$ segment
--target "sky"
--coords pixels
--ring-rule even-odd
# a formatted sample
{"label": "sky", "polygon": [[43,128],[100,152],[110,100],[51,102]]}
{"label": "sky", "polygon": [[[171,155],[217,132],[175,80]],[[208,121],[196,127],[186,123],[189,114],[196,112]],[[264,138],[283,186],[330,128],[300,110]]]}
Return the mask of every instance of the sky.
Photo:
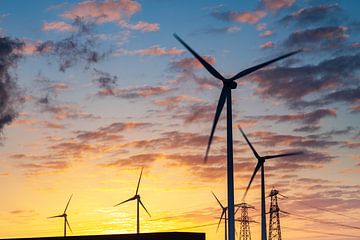
{"label": "sky", "polygon": [[[118,203],[133,196],[141,169],[144,168],[139,193],[151,216],[140,210],[141,232],[174,231],[205,232],[208,240],[223,239],[224,226],[216,227],[222,210],[210,192],[215,193],[221,202],[226,206],[226,110],[221,115],[207,164],[203,160],[222,83],[211,76],[172,35],[176,33],[220,72],[229,77],[248,67],[295,50],[302,52],[238,80],[238,88],[232,91],[234,148],[235,202],[239,203],[255,166],[256,162],[237,127],[242,127],[257,150],[263,155],[303,150],[303,155],[270,160],[265,163],[266,193],[275,187],[284,197],[279,197],[280,217],[283,238],[293,240],[306,239],[355,240],[360,234],[360,129],[359,124],[360,102],[360,33],[359,1],[282,0],[240,1],[113,0],[97,1],[38,1],[2,0],[0,4],[0,179],[1,198],[0,213],[1,238],[52,236],[62,236],[63,220],[46,218],[62,213],[69,198],[73,194],[67,213],[74,235],[131,233],[136,231],[136,202],[130,202],[114,207]],[[256,209],[249,209],[250,218],[260,223],[260,182],[257,175],[245,201]],[[250,223],[252,239],[259,239],[260,224]],[[268,197],[266,203],[268,209],[271,201]]]}

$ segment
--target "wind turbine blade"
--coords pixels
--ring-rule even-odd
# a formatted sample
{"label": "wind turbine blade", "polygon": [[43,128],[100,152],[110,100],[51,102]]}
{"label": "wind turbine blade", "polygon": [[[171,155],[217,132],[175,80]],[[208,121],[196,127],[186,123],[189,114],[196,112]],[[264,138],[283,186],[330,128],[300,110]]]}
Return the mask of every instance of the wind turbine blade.
{"label": "wind turbine blade", "polygon": [[263,63],[257,65],[244,70],[240,72],[234,76],[229,79],[231,81],[237,80],[238,79],[249,74],[262,68],[270,64],[285,58],[289,57],[302,51],[303,50],[297,50],[273,59]]}
{"label": "wind turbine blade", "polygon": [[150,213],[148,211],[145,207],[140,198],[139,201],[139,202],[144,209],[150,217],[151,217]]}
{"label": "wind turbine blade", "polygon": [[207,162],[208,156],[210,149],[210,148],[214,134],[217,124],[218,121],[225,103],[227,95],[227,91],[229,91],[224,87],[223,87],[220,95],[216,111],[214,118],[213,124],[209,138],[207,147],[204,159],[205,164]]}
{"label": "wind turbine blade", "polygon": [[67,219],[66,218],[66,223],[72,233],[72,230],[69,223]]}
{"label": "wind turbine blade", "polygon": [[247,187],[242,200],[243,202],[246,197],[248,192],[248,191],[250,188],[251,184],[253,180],[256,175],[256,174],[260,168],[263,163],[262,163],[258,161],[258,162],[255,168],[252,176]]}
{"label": "wind turbine blade", "polygon": [[133,197],[131,198],[130,198],[126,200],[115,205],[113,206],[115,207],[122,204],[127,202],[130,201],[134,200],[137,198]]}
{"label": "wind turbine blade", "polygon": [[140,183],[143,171],[143,167],[141,170],[141,172],[138,182],[136,191],[135,195],[139,194],[138,193]]}
{"label": "wind turbine blade", "polygon": [[72,194],[69,199],[65,208],[64,213],[65,214],[70,202],[72,198],[73,194]]}
{"label": "wind turbine blade", "polygon": [[259,162],[259,159],[260,157],[251,143],[248,139],[241,127],[238,127],[243,136],[250,147],[253,153]]}
{"label": "wind turbine blade", "polygon": [[64,217],[63,213],[62,215],[58,215],[49,217],[47,218],[55,218]]}
{"label": "wind turbine blade", "polygon": [[221,203],[214,193],[212,192],[213,195],[221,207],[223,209],[224,209],[223,205]]}
{"label": "wind turbine blade", "polygon": [[296,155],[300,155],[304,153],[302,152],[292,152],[294,153],[290,153],[275,155],[269,155],[263,157],[266,159],[278,158],[283,157]]}
{"label": "wind turbine blade", "polygon": [[208,70],[208,72],[216,78],[221,80],[224,81],[225,79],[215,68],[206,61],[198,54],[189,46],[176,34],[174,32],[174,36],[187,50],[191,52],[194,57]]}
{"label": "wind turbine blade", "polygon": [[[217,232],[221,223],[221,219],[222,220],[226,210],[224,208],[220,217],[219,222],[217,226],[217,230],[216,230]],[[225,221],[227,221],[226,218]]]}

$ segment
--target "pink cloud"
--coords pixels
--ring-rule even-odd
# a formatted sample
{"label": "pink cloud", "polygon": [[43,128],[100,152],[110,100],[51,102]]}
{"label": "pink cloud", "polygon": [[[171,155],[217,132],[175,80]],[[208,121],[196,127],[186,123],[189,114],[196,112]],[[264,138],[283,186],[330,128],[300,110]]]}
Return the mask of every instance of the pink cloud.
{"label": "pink cloud", "polygon": [[98,23],[115,22],[129,18],[141,9],[141,5],[138,2],[130,0],[108,0],[101,2],[89,1],[85,1],[76,5],[75,7],[61,15],[64,17],[71,19],[75,19],[78,17],[83,18],[89,20],[94,20]]}
{"label": "pink cloud", "polygon": [[259,35],[262,37],[267,37],[273,35],[273,32],[269,30],[267,30],[263,32]]}
{"label": "pink cloud", "polygon": [[268,41],[265,43],[260,45],[260,48],[265,49],[269,48],[273,48],[274,47],[274,43],[272,41]]}
{"label": "pink cloud", "polygon": [[257,30],[260,31],[267,29],[266,28],[266,24],[258,24],[256,27]]}
{"label": "pink cloud", "polygon": [[73,31],[75,30],[73,26],[62,21],[58,21],[60,22],[45,22],[42,26],[42,30],[45,31],[49,31],[53,30],[60,31],[67,31],[65,32]]}
{"label": "pink cloud", "polygon": [[184,53],[186,51],[178,49],[174,47],[175,48],[163,48],[158,45],[155,45],[148,48],[141,49],[135,50],[129,50],[121,49],[116,52],[115,55],[134,55],[153,56],[180,55]]}
{"label": "pink cloud", "polygon": [[154,100],[154,102],[155,104],[164,106],[171,107],[175,106],[183,102],[187,102],[196,103],[203,102],[203,100],[195,97],[184,95],[178,95],[180,96],[169,97],[164,99],[160,99]]}
{"label": "pink cloud", "polygon": [[232,19],[237,22],[247,23],[254,24],[256,23],[262,18],[266,15],[266,13],[262,11],[254,11],[256,12],[251,12],[233,13],[231,16]]}
{"label": "pink cloud", "polygon": [[31,55],[37,53],[37,47],[42,43],[38,41],[28,40],[30,39],[25,39],[23,40],[24,44],[24,45],[21,50],[21,53],[27,55]]}
{"label": "pink cloud", "polygon": [[278,10],[282,8],[289,7],[296,1],[294,0],[262,0],[262,4],[268,9],[274,11]]}
{"label": "pink cloud", "polygon": [[120,20],[119,25],[125,28],[131,29],[133,30],[137,30],[145,32],[154,32],[159,30],[160,28],[158,23],[150,23],[142,21],[140,21],[136,24],[131,24],[125,21],[121,21]]}
{"label": "pink cloud", "polygon": [[[172,61],[170,64],[170,68],[177,71],[190,71],[196,69],[202,69],[203,67],[203,66],[197,59],[193,58],[183,58],[183,59]],[[209,64],[214,65],[216,62],[215,58],[211,56],[203,56],[201,57],[209,63]]]}
{"label": "pink cloud", "polygon": [[259,20],[263,18],[266,14],[266,12],[264,11],[253,11],[255,12],[247,11],[242,12],[232,11],[227,11],[225,12],[213,12],[212,14],[213,16],[222,20],[236,22],[242,23],[255,24],[259,22]]}

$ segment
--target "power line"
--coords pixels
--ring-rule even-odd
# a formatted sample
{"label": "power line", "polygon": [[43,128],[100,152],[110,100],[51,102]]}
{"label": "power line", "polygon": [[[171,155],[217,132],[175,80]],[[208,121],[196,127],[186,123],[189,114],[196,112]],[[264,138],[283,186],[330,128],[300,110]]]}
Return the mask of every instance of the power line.
{"label": "power line", "polygon": [[346,215],[347,214],[340,213],[336,211],[323,208],[313,206],[303,202],[298,202],[302,200],[294,200],[297,201],[295,204],[300,205],[300,204],[312,208],[322,211],[335,214],[341,216],[346,217],[352,219],[360,220],[360,219],[355,217]]}
{"label": "power line", "polygon": [[313,230],[306,229],[306,230],[298,228],[289,227],[285,226],[282,226],[282,228],[284,228],[296,231],[304,232],[308,232],[320,234],[334,236],[349,237],[353,237],[358,238],[359,236],[345,234],[335,233],[328,232],[324,232]]}
{"label": "power line", "polygon": [[216,223],[212,223],[200,225],[197,225],[189,227],[186,227],[174,229],[165,230],[168,231],[176,231],[183,230],[192,229],[206,227],[210,226],[214,226],[218,224],[217,221]]}
{"label": "power line", "polygon": [[287,212],[283,212],[283,213],[294,216],[299,218],[316,222],[326,224],[330,224],[339,226],[344,227],[360,230],[360,227],[344,224],[339,223],[335,222],[327,221],[318,219],[305,216],[298,214],[291,213]]}

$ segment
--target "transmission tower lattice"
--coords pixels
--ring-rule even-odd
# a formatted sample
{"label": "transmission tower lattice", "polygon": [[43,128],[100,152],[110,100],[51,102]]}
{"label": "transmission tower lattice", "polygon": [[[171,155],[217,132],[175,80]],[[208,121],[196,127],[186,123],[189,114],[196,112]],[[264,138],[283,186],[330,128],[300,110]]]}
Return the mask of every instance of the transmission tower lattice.
{"label": "transmission tower lattice", "polygon": [[238,207],[238,209],[241,209],[241,216],[239,220],[240,224],[240,229],[239,240],[251,240],[250,226],[249,223],[252,222],[249,217],[248,214],[248,209],[250,208],[254,209],[254,207],[246,203],[241,203]]}
{"label": "transmission tower lattice", "polygon": [[278,190],[277,190],[273,188],[270,193],[269,197],[271,197],[270,209],[269,214],[270,212],[269,229],[269,240],[280,240],[282,239],[281,235],[280,218],[280,209],[278,205],[278,200],[277,196],[278,194],[281,195]]}

